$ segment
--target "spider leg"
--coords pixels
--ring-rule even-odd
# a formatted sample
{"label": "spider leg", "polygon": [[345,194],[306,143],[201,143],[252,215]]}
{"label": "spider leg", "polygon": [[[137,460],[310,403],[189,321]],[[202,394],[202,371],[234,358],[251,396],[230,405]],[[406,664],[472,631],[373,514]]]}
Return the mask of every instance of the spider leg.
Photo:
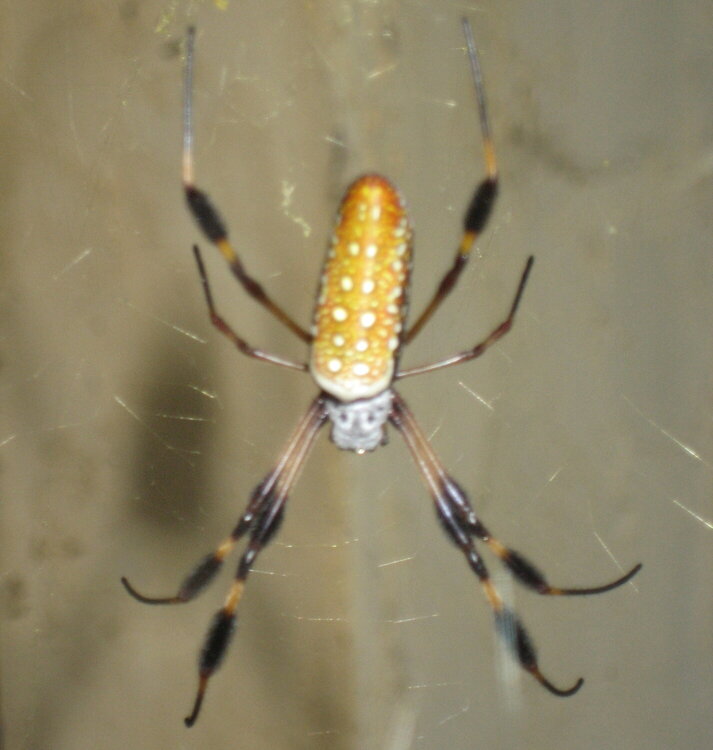
{"label": "spider leg", "polygon": [[549,584],[542,573],[530,562],[519,553],[507,547],[491,535],[481,522],[476,519],[474,523],[468,522],[467,527],[477,538],[485,542],[492,551],[508,568],[519,582],[541,595],[569,596],[578,595],[589,595],[602,593],[615,589],[631,580],[642,567],[639,563],[622,576],[611,582],[600,586],[593,587],[571,588],[554,587]]}
{"label": "spider leg", "polygon": [[432,298],[422,313],[404,335],[403,342],[408,343],[413,340],[455,286],[469,258],[473,247],[478,237],[482,232],[491,213],[498,191],[498,172],[494,146],[491,136],[481,70],[478,55],[469,21],[465,17],[462,21],[477,102],[482,142],[484,154],[486,176],[479,184],[474,193],[464,218],[463,235],[452,265],[441,280]]}
{"label": "spider leg", "polygon": [[[613,581],[603,585],[592,587],[565,588],[551,586],[537,567],[518,552],[506,546],[491,534],[477,517],[464,490],[439,467],[439,479],[442,486],[442,497],[447,501],[450,512],[456,518],[464,531],[484,542],[510,571],[520,583],[541,595],[565,596],[588,595],[604,593],[623,585],[632,579],[643,566],[639,563],[626,573]],[[440,463],[434,454],[433,459],[434,465]],[[430,451],[430,447],[426,442],[426,448]]]}
{"label": "spider leg", "polygon": [[396,376],[397,379],[431,372],[468,361],[480,356],[491,346],[511,330],[517,310],[519,306],[534,260],[534,256],[529,256],[523,271],[507,318],[501,323],[483,340],[470,349],[437,362],[399,371]]}
{"label": "spider leg", "polygon": [[238,335],[216,310],[206,271],[198,245],[193,245],[193,251],[197,264],[202,285],[212,324],[232,342],[245,355],[256,359],[292,369],[307,371],[307,364],[301,364],[255,348],[248,344],[243,338]]}
{"label": "spider leg", "polygon": [[528,633],[518,616],[506,606],[492,582],[486,566],[475,548],[472,540],[460,521],[452,511],[446,489],[442,488],[443,494],[434,498],[439,519],[448,536],[460,548],[472,570],[476,573],[495,616],[496,629],[505,640],[523,668],[551,693],[558,696],[567,697],[577,692],[583,683],[583,678],[578,678],[571,687],[563,689],[556,686],[545,677],[539,668],[536,651]]}
{"label": "spider leg", "polygon": [[187,603],[195,598],[209,585],[221,568],[225,559],[231,552],[239,540],[250,530],[270,499],[275,482],[280,473],[279,465],[254,489],[247,507],[230,535],[225,539],[211,552],[205,555],[181,583],[176,594],[164,597],[150,597],[139,592],[124,576],[120,581],[131,596],[142,603],[155,605]]}
{"label": "spider leg", "polygon": [[220,215],[205,192],[195,186],[194,178],[192,107],[193,56],[195,30],[192,26],[188,31],[186,43],[186,59],[184,84],[183,137],[183,161],[182,173],[184,189],[189,208],[204,235],[217,247],[229,265],[232,272],[248,294],[256,300],[303,341],[309,343],[312,338],[310,334],[270,298],[260,283],[247,273],[242,262],[229,241],[226,227]]}
{"label": "spider leg", "polygon": [[535,649],[524,626],[516,614],[506,606],[490,578],[488,571],[473,542],[474,528],[477,520],[464,492],[447,473],[432,449],[405,402],[398,394],[394,392],[393,409],[389,420],[403,436],[411,454],[433,498],[439,520],[451,540],[459,547],[470,567],[476,574],[495,616],[496,628],[508,644],[522,667],[552,694],[565,697],[576,693],[584,682],[580,677],[571,687],[563,689],[556,686],[546,678],[540,670]]}
{"label": "spider leg", "polygon": [[192,600],[210,583],[221,568],[224,560],[242,536],[248,533],[248,543],[239,561],[234,579],[223,605],[215,614],[206,636],[199,660],[199,676],[198,687],[192,711],[185,721],[188,727],[192,726],[198,717],[209,679],[221,664],[235,628],[237,611],[251,567],[259,554],[275,535],[282,519],[285,505],[317,435],[327,417],[322,397],[317,396],[291,436],[275,467],[258,485],[253,492],[247,507],[229,537],[219,544],[215,551],[205,556],[185,579],[174,596],[153,598],[139,593],[125,578],[120,579],[127,591],[136,599],[146,604],[169,604],[182,603]]}

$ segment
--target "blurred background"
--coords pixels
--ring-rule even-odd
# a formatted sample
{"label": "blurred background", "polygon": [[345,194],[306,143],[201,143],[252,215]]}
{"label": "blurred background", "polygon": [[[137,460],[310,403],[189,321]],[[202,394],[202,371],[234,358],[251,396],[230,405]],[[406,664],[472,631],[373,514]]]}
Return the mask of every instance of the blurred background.
{"label": "blurred background", "polygon": [[[713,20],[707,0],[567,2],[412,0],[156,0],[34,2],[2,4],[0,89],[3,397],[0,402],[0,707],[4,748],[76,748],[432,749],[501,748],[704,748],[711,744],[713,621],[712,259],[713,227]],[[494,533],[538,564],[556,586],[598,585],[643,561],[644,569],[629,585],[600,597],[552,600],[521,590],[486,556],[497,585],[531,630],[544,672],[559,686],[587,678],[576,698],[555,699],[519,670],[493,633],[492,618],[476,580],[435,522],[432,504],[399,438],[365,458],[339,452],[322,436],[292,497],[280,535],[258,560],[241,606],[239,630],[193,730],[183,728],[195,691],[197,654],[210,618],[225,595],[232,569],[190,606],[151,609],[129,598],[118,583],[123,574],[149,595],[171,594],[191,566],[227,534],[316,391],[309,377],[244,359],[210,325],[189,246],[201,239],[185,208],[180,182],[182,40],[189,22],[198,26],[195,105],[198,181],[220,206],[248,269],[305,326],[336,205],[349,181],[365,170],[380,170],[401,186],[417,230],[412,310],[419,311],[454,255],[464,209],[483,168],[475,105],[459,22],[468,15],[480,48],[502,180],[501,200],[457,291],[404,355],[405,367],[431,361],[472,345],[504,318],[527,254],[538,257],[513,331],[482,359],[399,385],[436,449]],[[252,344],[301,360],[306,348],[241,291],[211,247],[204,247],[218,308]]]}

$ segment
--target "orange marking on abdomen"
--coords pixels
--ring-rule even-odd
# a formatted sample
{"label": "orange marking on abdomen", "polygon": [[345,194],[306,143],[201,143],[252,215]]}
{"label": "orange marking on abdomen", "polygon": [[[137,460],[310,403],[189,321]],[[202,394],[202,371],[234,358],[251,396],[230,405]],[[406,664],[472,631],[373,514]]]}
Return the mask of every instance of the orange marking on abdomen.
{"label": "orange marking on abdomen", "polygon": [[382,176],[372,174],[361,177],[348,188],[339,210],[336,225],[324,267],[313,321],[310,371],[321,388],[341,401],[349,401],[374,396],[387,388],[393,378],[396,361],[401,342],[410,272],[412,232],[403,200],[394,186]]}

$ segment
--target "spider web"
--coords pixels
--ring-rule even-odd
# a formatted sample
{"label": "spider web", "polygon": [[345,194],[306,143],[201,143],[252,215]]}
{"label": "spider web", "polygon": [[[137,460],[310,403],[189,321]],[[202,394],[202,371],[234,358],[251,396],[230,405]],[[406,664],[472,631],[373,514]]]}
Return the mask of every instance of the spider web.
{"label": "spider web", "polygon": [[[437,0],[227,3],[126,1],[97,13],[96,3],[7,5],[3,27],[3,292],[4,348],[0,588],[2,729],[6,747],[78,748],[100,736],[102,747],[375,748],[702,748],[710,738],[712,473],[711,414],[711,204],[709,7],[701,0],[637,8],[618,0],[587,7]],[[492,618],[475,579],[437,526],[429,498],[395,433],[389,446],[365,458],[338,453],[323,435],[288,505],[287,521],[250,576],[236,639],[208,691],[203,716],[189,733],[182,724],[195,688],[196,656],[209,619],[223,598],[230,572],[190,606],[142,608],[119,587],[122,574],[148,593],[169,594],[194,563],[227,533],[315,392],[310,378],[243,359],[210,327],[189,249],[198,238],[180,191],[180,42],[188,22],[198,27],[196,90],[197,180],[219,204],[248,269],[305,325],[335,207],[346,184],[360,172],[377,168],[396,181],[408,199],[417,232],[413,306],[418,311],[451,259],[470,192],[482,169],[477,122],[458,20],[468,13],[481,49],[503,186],[494,217],[458,289],[405,354],[405,365],[419,364],[467,347],[504,317],[525,256],[538,257],[514,330],[482,360],[398,386],[443,459],[494,533],[538,563],[556,585],[601,584],[640,560],[645,568],[632,585],[598,598],[551,601],[521,591],[486,557],[498,587],[527,623],[546,674],[559,685],[587,678],[580,695],[568,701],[553,699],[516,668],[492,631]],[[251,343],[299,360],[303,347],[245,296],[206,246],[209,273],[219,309]]]}

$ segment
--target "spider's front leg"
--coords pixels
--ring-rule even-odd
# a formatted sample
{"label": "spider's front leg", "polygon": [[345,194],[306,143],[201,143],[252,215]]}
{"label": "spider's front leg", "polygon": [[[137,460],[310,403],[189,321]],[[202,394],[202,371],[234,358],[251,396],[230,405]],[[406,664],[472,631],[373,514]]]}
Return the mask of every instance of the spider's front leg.
{"label": "spider's front leg", "polygon": [[199,683],[192,711],[185,721],[188,728],[194,724],[198,716],[209,679],[218,668],[226,651],[235,628],[237,611],[251,567],[261,551],[274,537],[280,525],[287,500],[319,430],[327,417],[321,394],[313,402],[293,433],[276,466],[253,491],[248,506],[231,533],[214,551],[205,556],[185,579],[174,596],[164,597],[148,597],[138,592],[124,576],[121,580],[128,593],[140,602],[150,604],[172,604],[190,602],[213,580],[228,555],[243,536],[248,535],[248,543],[239,561],[234,579],[223,605],[215,614],[206,636],[199,660]]}
{"label": "spider's front leg", "polygon": [[585,588],[560,588],[551,586],[533,564],[492,536],[478,519],[464,491],[447,473],[432,449],[405,402],[398,394],[394,393],[393,408],[390,420],[401,433],[432,495],[440,522],[451,540],[461,549],[469,565],[478,577],[495,617],[497,630],[506,640],[523,668],[531,674],[550,692],[559,696],[571,696],[584,684],[580,677],[570,688],[562,689],[555,686],[540,671],[535,650],[527,632],[517,615],[505,605],[490,578],[487,568],[474,546],[473,537],[482,540],[508,568],[518,581],[542,595],[585,595],[602,593],[620,586],[629,581],[642,567],[638,564],[622,577],[602,586]]}
{"label": "spider's front leg", "polygon": [[126,577],[122,577],[121,581],[128,593],[137,600],[146,604],[174,604],[187,603],[198,596],[214,578],[221,568],[224,561],[241,538],[254,526],[264,507],[271,499],[277,473],[277,469],[269,474],[253,491],[248,506],[229,536],[218,545],[215,550],[207,554],[182,581],[175,595],[164,597],[150,597],[139,592]]}
{"label": "spider's front leg", "polygon": [[184,719],[187,727],[192,727],[198,716],[209,679],[220,665],[235,630],[237,619],[237,607],[240,602],[251,567],[261,550],[269,543],[276,533],[282,521],[285,505],[290,487],[278,488],[278,482],[270,482],[271,474],[266,482],[261,483],[256,490],[263,498],[260,509],[250,523],[250,534],[248,544],[239,561],[234,579],[222,607],[215,613],[204,642],[199,659],[199,678],[198,689],[191,714]]}
{"label": "spider's front leg", "polygon": [[504,563],[519,582],[539,594],[556,596],[589,595],[604,593],[625,584],[641,569],[642,565],[638,564],[622,576],[606,584],[594,587],[563,588],[551,586],[541,572],[528,560],[518,552],[506,546],[491,534],[477,517],[464,490],[449,475],[442,475],[440,479],[440,492],[437,503],[439,517],[443,517],[441,507],[447,510],[449,518],[453,518],[460,531],[470,537],[474,536],[485,543],[498,558]]}

